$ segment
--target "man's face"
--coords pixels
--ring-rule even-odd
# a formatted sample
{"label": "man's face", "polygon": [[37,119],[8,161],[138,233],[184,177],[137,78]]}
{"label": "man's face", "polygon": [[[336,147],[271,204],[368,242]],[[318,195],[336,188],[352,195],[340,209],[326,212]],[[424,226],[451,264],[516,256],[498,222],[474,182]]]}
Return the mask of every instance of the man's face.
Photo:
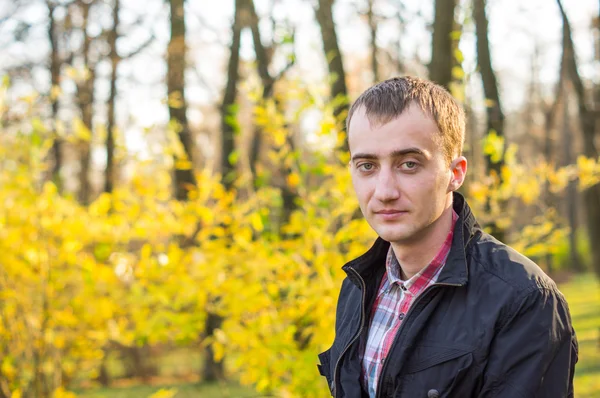
{"label": "man's face", "polygon": [[370,225],[381,238],[392,243],[404,244],[417,242],[433,230],[435,223],[450,204],[453,190],[458,188],[462,182],[461,177],[457,187],[453,170],[454,162],[449,167],[438,137],[439,133],[436,123],[416,106],[412,104],[397,118],[386,124],[378,126],[370,124],[363,108],[359,108],[352,117],[348,131],[349,146],[351,154],[351,170],[353,185],[363,214]]}

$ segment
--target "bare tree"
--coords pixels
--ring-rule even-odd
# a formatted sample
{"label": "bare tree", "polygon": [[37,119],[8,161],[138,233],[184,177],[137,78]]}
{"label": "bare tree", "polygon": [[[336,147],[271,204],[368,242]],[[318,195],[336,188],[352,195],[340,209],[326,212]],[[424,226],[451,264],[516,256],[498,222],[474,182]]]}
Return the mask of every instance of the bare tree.
{"label": "bare tree", "polygon": [[[259,29],[259,19],[256,12],[253,0],[246,0],[245,5],[248,15],[248,23],[251,30],[257,63],[257,68],[263,87],[263,93],[262,97],[265,101],[272,96],[275,80],[269,71],[270,59],[269,52],[262,41]],[[256,181],[257,173],[257,166],[259,159],[262,140],[262,131],[255,129],[250,152],[250,165],[251,169]]]}
{"label": "bare tree", "polygon": [[433,26],[431,61],[429,65],[429,78],[433,81],[449,89],[452,79],[452,70],[456,63],[454,51],[457,47],[457,41],[453,39],[452,34],[456,27],[455,16],[456,0],[435,0],[435,16]]}
{"label": "bare tree", "polygon": [[119,23],[120,0],[114,0],[113,9],[113,25],[108,34],[108,42],[110,49],[109,56],[111,64],[110,89],[108,104],[106,150],[106,158],[107,162],[105,172],[104,191],[109,193],[113,191],[114,185],[114,167],[115,131],[116,127],[115,118],[115,105],[117,93],[117,70],[121,59],[118,54],[116,44],[118,35]]}
{"label": "bare tree", "polygon": [[195,187],[196,183],[193,171],[193,141],[187,118],[187,104],[185,96],[186,43],[186,32],[184,6],[184,0],[169,0],[170,12],[170,24],[171,32],[167,52],[167,87],[170,119],[176,126],[179,138],[185,152],[187,166],[182,167],[176,163],[174,181],[177,200],[187,200],[189,190]]}
{"label": "bare tree", "polygon": [[[333,6],[334,0],[318,0],[318,4],[315,13],[317,21],[320,27],[324,50],[327,61],[329,74],[333,77],[330,89],[332,98],[342,101],[334,108],[334,114],[338,120],[343,112],[347,112],[348,108],[347,98],[348,94],[346,83],[346,79],[341,52],[339,48],[338,41],[333,18]],[[343,150],[348,150],[346,139]]]}
{"label": "bare tree", "polygon": [[91,49],[93,38],[89,35],[88,30],[90,9],[94,3],[93,0],[89,2],[80,0],[75,3],[82,16],[82,21],[81,30],[83,38],[83,46],[81,51],[81,55],[85,71],[82,78],[78,80],[76,84],[77,90],[77,97],[76,101],[81,113],[81,119],[83,124],[89,135],[88,139],[81,140],[79,146],[80,151],[79,194],[79,200],[82,204],[86,204],[90,201],[91,187],[89,177],[91,162],[91,147],[93,136],[93,118],[94,92],[96,77],[96,61],[91,59]]}
{"label": "bare tree", "polygon": [[[548,164],[554,163],[555,157],[553,145],[553,133],[556,121],[555,121],[560,105],[565,102],[563,96],[565,82],[564,51],[561,60],[558,79],[556,85],[554,99],[550,105],[544,110],[545,121],[544,126],[544,152],[543,152],[545,160]],[[544,188],[544,200],[546,207],[556,207],[556,199],[551,190],[549,181],[546,181]],[[552,257],[549,253],[546,257],[546,265],[549,273],[553,272],[553,266]]]}
{"label": "bare tree", "polygon": [[[252,33],[257,62],[257,69],[263,86],[262,101],[267,101],[273,98],[273,94],[275,83],[281,79],[289,68],[294,64],[294,56],[278,74],[272,74],[270,70],[272,55],[275,51],[276,43],[272,42],[268,45],[264,45],[259,28],[259,18],[257,14],[253,0],[246,0],[246,6],[248,11],[249,17],[248,23]],[[293,191],[285,182],[280,186],[283,202],[283,209],[281,221],[283,223],[287,222],[293,211],[297,208],[296,204],[297,192]],[[250,163],[251,169],[256,181],[257,173],[257,166],[259,159],[263,133],[260,128],[255,128],[251,149]],[[285,143],[289,146],[290,153],[296,150],[294,141],[289,136]],[[282,165],[281,173],[285,178],[293,171],[288,167]],[[284,112],[276,98],[275,105],[280,113]]]}
{"label": "bare tree", "polygon": [[376,42],[377,38],[377,29],[378,25],[376,16],[374,12],[374,6],[375,0],[368,0],[368,6],[366,15],[369,27],[370,35],[371,64],[371,67],[373,75],[373,84],[379,82],[380,78],[379,76],[377,56],[378,50]]}
{"label": "bare tree", "polygon": [[237,89],[239,81],[239,67],[240,61],[239,54],[241,38],[241,32],[243,28],[243,6],[244,0],[235,0],[235,4],[234,19],[232,23],[232,38],[230,46],[230,55],[227,70],[227,81],[221,106],[221,126],[222,136],[221,159],[221,170],[223,182],[228,189],[232,185],[234,166],[231,162],[230,156],[234,151],[234,140],[235,130],[232,118],[234,118],[236,113],[234,108],[237,94]]}
{"label": "bare tree", "polygon": [[[600,154],[596,145],[596,116],[594,111],[587,102],[585,88],[579,72],[572,37],[570,23],[562,4],[561,0],[557,0],[563,23],[563,45],[565,56],[567,75],[573,86],[577,100],[578,106],[579,119],[583,136],[584,152],[585,156],[596,159]],[[592,264],[595,272],[600,278],[600,245],[596,244],[600,239],[600,189],[600,184],[597,184],[583,191],[583,196],[587,217],[586,216],[588,233],[592,255]]]}
{"label": "bare tree", "polygon": [[[569,240],[570,268],[579,272],[583,271],[583,265],[578,254],[576,236],[578,228],[577,215],[577,199],[578,197],[576,183],[575,181],[570,181],[566,189],[566,202],[567,218],[570,229]],[[570,125],[571,119],[569,109],[569,102],[566,97],[563,104],[562,142],[563,152],[563,165],[573,164],[573,133]]]}
{"label": "bare tree", "polygon": [[[503,113],[500,98],[497,79],[492,64],[488,35],[488,19],[486,13],[486,0],[473,0],[473,17],[475,22],[477,47],[477,62],[481,76],[485,96],[487,119],[487,133],[494,131],[499,137],[504,137],[504,125],[505,117]],[[494,162],[490,156],[486,156],[486,161],[487,171],[495,173],[500,179],[503,161]],[[504,231],[493,222],[490,225],[493,235],[501,241],[504,241]]]}
{"label": "bare tree", "polygon": [[[477,63],[481,75],[486,102],[487,116],[487,132],[495,131],[498,136],[504,136],[504,125],[505,117],[502,109],[496,75],[492,66],[491,54],[488,36],[488,20],[485,9],[486,5],[486,0],[474,0],[474,5],[473,10],[476,27],[477,49]],[[488,162],[489,169],[494,170],[499,174],[502,163],[496,163]]]}
{"label": "bare tree", "polygon": [[61,62],[59,53],[56,22],[54,12],[57,6],[55,2],[50,0],[46,0],[49,24],[48,29],[48,37],[50,45],[49,67],[51,79],[51,87],[49,96],[51,107],[51,113],[53,129],[55,133],[53,141],[53,146],[52,150],[53,156],[53,161],[51,176],[59,191],[62,191],[62,183],[60,173],[63,161],[62,156],[61,140],[56,133],[56,122],[58,117],[59,103],[57,94],[57,90],[60,84]]}
{"label": "bare tree", "polygon": [[[232,189],[235,177],[235,165],[232,161],[231,157],[235,150],[235,143],[236,125],[233,119],[237,116],[235,106],[240,76],[239,71],[240,59],[239,55],[241,39],[241,33],[244,27],[244,12],[247,12],[244,6],[245,0],[235,0],[234,16],[231,28],[232,36],[230,47],[230,53],[227,70],[227,81],[221,105],[221,167],[222,183],[227,190]],[[223,364],[214,360],[214,352],[211,345],[207,345],[204,362],[202,379],[206,381],[215,381],[223,378],[224,374]],[[223,319],[216,314],[209,312],[205,323],[205,336],[211,336],[221,326]]]}
{"label": "bare tree", "polygon": [[405,13],[406,13],[406,9],[403,2],[399,1],[397,4],[397,9],[394,18],[398,25],[398,31],[396,41],[394,42],[395,48],[394,55],[390,54],[390,59],[395,66],[395,69],[398,74],[402,74],[405,70],[406,66],[403,59],[402,52],[403,45],[402,44],[402,40],[404,36],[406,24]]}

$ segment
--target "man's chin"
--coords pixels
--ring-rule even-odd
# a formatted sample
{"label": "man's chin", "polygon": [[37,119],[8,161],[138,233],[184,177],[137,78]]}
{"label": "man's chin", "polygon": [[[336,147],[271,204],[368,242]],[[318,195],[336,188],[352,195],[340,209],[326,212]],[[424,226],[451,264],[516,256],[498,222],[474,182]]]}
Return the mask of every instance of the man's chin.
{"label": "man's chin", "polygon": [[378,232],[378,234],[383,240],[390,242],[400,242],[410,240],[410,239],[412,235],[406,231],[390,231],[382,230]]}

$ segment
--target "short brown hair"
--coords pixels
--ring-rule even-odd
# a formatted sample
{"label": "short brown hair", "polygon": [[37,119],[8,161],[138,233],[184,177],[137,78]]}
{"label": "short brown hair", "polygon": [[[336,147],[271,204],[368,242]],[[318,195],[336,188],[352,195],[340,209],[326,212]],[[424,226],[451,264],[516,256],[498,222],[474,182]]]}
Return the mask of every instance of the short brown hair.
{"label": "short brown hair", "polygon": [[366,115],[370,123],[381,125],[388,123],[401,115],[408,106],[414,103],[419,106],[421,110],[435,121],[440,132],[441,143],[446,159],[450,162],[454,157],[462,154],[465,132],[465,115],[462,108],[451,94],[444,88],[430,81],[414,77],[406,76],[392,78],[379,83],[371,87],[361,94],[351,107],[346,120],[346,130],[349,131],[350,122],[353,115],[359,108],[364,107]]}

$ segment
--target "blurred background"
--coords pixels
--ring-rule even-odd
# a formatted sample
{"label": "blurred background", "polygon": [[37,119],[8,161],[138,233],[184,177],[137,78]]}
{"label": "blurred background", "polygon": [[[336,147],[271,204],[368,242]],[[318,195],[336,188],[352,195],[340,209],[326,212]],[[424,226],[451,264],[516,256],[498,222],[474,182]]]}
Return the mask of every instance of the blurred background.
{"label": "blurred background", "polygon": [[448,88],[464,106],[468,117],[465,151],[470,167],[463,191],[485,229],[535,260],[558,284],[568,298],[580,344],[580,358],[576,376],[576,397],[600,397],[600,52],[600,4],[594,0],[230,0],[221,2],[172,0],[0,0],[0,397],[327,397],[327,386],[316,370],[317,355],[332,343],[335,307],[345,262],[364,252],[375,237],[357,210],[348,175],[344,123],[349,103],[374,82],[405,74],[429,78]]}

